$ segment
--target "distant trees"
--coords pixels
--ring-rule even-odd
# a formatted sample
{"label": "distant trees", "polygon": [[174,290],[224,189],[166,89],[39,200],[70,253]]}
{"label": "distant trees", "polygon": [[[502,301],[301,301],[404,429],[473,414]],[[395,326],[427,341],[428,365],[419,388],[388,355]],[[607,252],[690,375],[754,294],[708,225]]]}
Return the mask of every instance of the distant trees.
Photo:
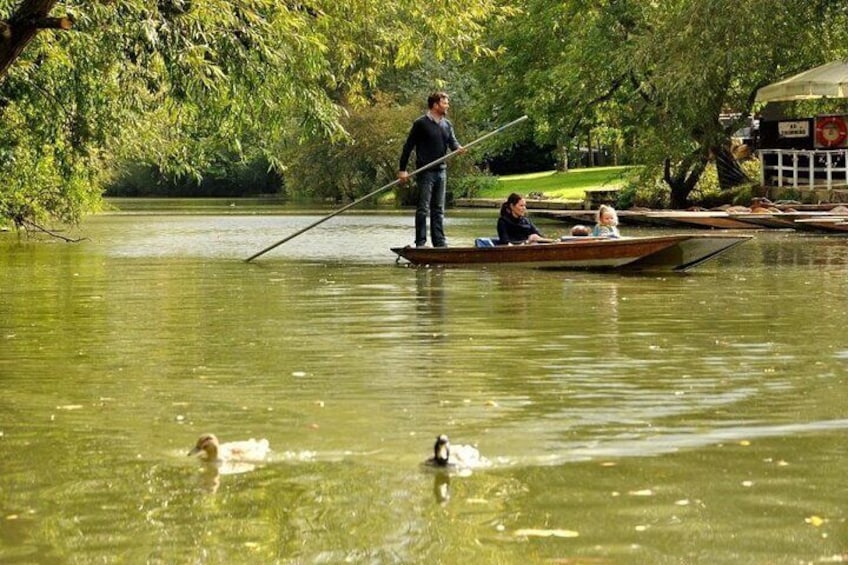
{"label": "distant trees", "polygon": [[722,112],[733,111],[746,115],[751,111],[757,88],[781,77],[847,54],[848,10],[845,4],[819,0],[798,3],[770,0],[743,3],[736,0],[607,0],[603,1],[520,0],[510,3],[522,14],[489,27],[487,45],[497,50],[497,57],[475,66],[481,93],[492,109],[519,105],[535,119],[538,140],[568,146],[578,137],[601,128],[615,128],[619,142],[643,168],[646,181],[662,177],[670,191],[671,206],[683,207],[707,164],[711,147],[727,145],[734,126],[724,127],[717,119]]}
{"label": "distant trees", "polygon": [[498,8],[496,0],[454,0],[449,4],[422,5],[419,1],[323,0],[112,0],[108,1],[0,0],[0,81],[0,218],[13,219],[18,226],[51,218],[72,223],[99,205],[102,188],[122,162],[148,164],[170,179],[198,179],[205,171],[262,158],[279,171],[287,165],[279,159],[285,148],[317,137],[337,139],[346,135],[341,123],[345,105],[366,103],[381,76],[395,69],[412,66],[426,57],[438,61],[473,51],[484,21]]}
{"label": "distant trees", "polygon": [[[98,207],[103,188],[125,164],[147,166],[163,178],[190,184],[209,174],[240,174],[258,164],[293,176],[289,189],[300,193],[350,198],[389,177],[394,149],[379,140],[400,139],[408,126],[408,114],[433,87],[450,89],[469,136],[528,113],[538,145],[559,147],[561,156],[580,139],[600,139],[643,167],[647,180],[664,179],[673,206],[685,205],[709,158],[710,148],[725,145],[734,125],[720,125],[717,115],[728,110],[748,114],[757,88],[775,79],[848,54],[848,10],[845,3],[817,0],[807,2],[716,0],[456,0],[446,3],[411,0],[115,0],[106,1],[0,0],[0,216],[21,225],[51,219],[72,222]],[[321,171],[312,156],[337,173],[328,186],[311,183]],[[514,132],[487,144],[487,149],[515,142]]]}

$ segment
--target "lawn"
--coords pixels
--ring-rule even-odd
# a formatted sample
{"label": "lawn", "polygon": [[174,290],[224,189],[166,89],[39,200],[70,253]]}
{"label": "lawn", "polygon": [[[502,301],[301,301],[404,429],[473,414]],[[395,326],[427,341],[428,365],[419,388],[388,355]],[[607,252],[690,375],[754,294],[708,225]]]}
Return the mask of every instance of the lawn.
{"label": "lawn", "polygon": [[501,176],[493,188],[481,191],[478,198],[504,198],[512,192],[516,192],[525,196],[531,193],[541,193],[550,198],[569,200],[583,200],[585,189],[600,188],[614,188],[622,186],[626,175],[632,167],[595,167],[593,168],[572,169],[567,172],[559,172],[553,171],[516,175]]}

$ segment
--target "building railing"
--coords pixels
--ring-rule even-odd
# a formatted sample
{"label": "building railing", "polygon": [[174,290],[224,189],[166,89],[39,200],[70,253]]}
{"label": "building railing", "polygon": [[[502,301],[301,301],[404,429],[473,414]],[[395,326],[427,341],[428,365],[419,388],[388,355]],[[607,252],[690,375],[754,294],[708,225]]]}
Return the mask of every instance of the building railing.
{"label": "building railing", "polygon": [[848,149],[762,149],[758,150],[761,166],[761,185],[765,187],[789,187],[799,189],[831,189],[839,187],[844,188],[848,185]]}

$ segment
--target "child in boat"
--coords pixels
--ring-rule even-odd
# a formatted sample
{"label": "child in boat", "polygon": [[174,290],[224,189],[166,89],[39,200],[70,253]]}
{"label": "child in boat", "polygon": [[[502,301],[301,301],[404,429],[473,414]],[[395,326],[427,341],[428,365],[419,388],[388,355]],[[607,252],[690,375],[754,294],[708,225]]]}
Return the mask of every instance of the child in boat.
{"label": "child in boat", "polygon": [[536,243],[551,242],[552,240],[545,238],[531,221],[526,216],[526,201],[522,196],[513,192],[502,205],[497,225],[499,244],[503,245],[514,244]]}
{"label": "child in boat", "polygon": [[602,205],[598,209],[596,219],[596,225],[592,232],[592,236],[597,237],[621,237],[617,228],[618,222],[617,214],[613,206]]}

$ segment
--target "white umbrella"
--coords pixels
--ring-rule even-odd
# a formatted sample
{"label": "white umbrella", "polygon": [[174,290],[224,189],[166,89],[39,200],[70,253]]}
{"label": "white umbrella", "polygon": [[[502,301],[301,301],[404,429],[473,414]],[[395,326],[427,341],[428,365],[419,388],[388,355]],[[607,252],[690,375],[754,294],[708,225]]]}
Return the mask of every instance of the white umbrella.
{"label": "white umbrella", "polygon": [[826,98],[848,98],[848,60],[841,60],[822,65],[761,88],[757,92],[755,102],[771,102]]}

